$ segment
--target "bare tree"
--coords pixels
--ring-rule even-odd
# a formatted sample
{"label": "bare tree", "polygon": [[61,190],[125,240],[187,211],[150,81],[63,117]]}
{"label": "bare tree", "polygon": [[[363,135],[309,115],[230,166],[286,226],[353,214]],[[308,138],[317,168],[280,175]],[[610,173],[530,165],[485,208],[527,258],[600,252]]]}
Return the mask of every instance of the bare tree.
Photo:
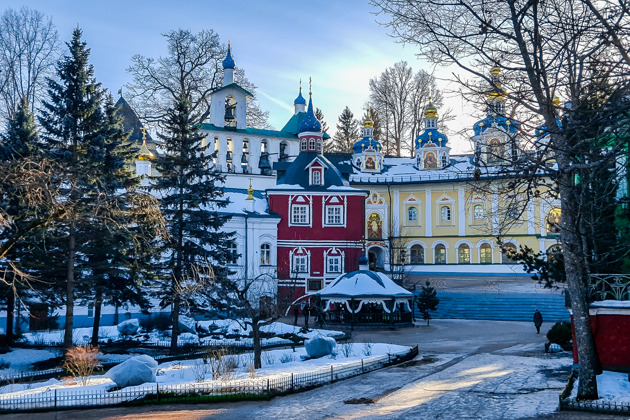
{"label": "bare tree", "polygon": [[[133,76],[133,81],[127,85],[134,108],[149,125],[158,126],[164,119],[171,104],[183,97],[190,98],[193,118],[196,123],[205,121],[209,115],[211,103],[210,94],[222,85],[223,79],[222,61],[227,53],[227,49],[221,45],[218,34],[211,30],[203,30],[196,34],[186,29],[170,30],[163,35],[166,39],[168,55],[156,59],[136,54],[132,59],[132,65],[126,70]],[[268,128],[268,115],[266,111],[262,111],[253,98],[248,103],[248,125],[263,128]],[[242,69],[237,69],[236,74],[239,84],[251,92],[255,93],[255,86],[247,80]]]}
{"label": "bare tree", "polygon": [[[598,365],[588,314],[588,266],[585,262],[584,238],[580,229],[582,217],[580,196],[576,192],[576,177],[579,171],[586,171],[602,163],[585,160],[582,154],[584,143],[592,140],[589,135],[581,138],[567,135],[559,121],[553,97],[560,94],[575,106],[582,101],[586,86],[599,78],[594,69],[605,68],[608,78],[615,83],[627,77],[629,64],[623,47],[621,22],[627,22],[627,6],[607,2],[592,4],[588,0],[572,2],[554,0],[546,2],[518,2],[514,0],[495,2],[461,0],[433,1],[372,0],[372,4],[390,19],[385,23],[397,38],[418,47],[420,55],[437,64],[444,65],[454,64],[468,75],[453,78],[474,93],[483,93],[465,80],[472,76],[481,79],[516,102],[525,112],[538,117],[538,124],[543,123],[550,140],[542,155],[552,150],[556,164],[555,169],[545,169],[554,179],[562,210],[561,235],[567,282],[573,313],[580,370],[578,399],[597,399],[596,376]],[[541,160],[531,159],[512,173],[531,176],[541,169]],[[487,74],[487,69],[500,64],[507,74],[502,87]],[[521,122],[521,128],[533,130],[528,120]],[[619,150],[618,145],[612,144],[611,155]],[[529,147],[533,147],[535,137],[530,137]],[[528,183],[533,177],[524,176]]]}
{"label": "bare tree", "polygon": [[41,94],[46,90],[45,78],[53,73],[58,51],[58,35],[51,18],[47,17],[41,12],[23,6],[20,10],[6,9],[0,17],[0,117],[11,118],[21,99],[26,98],[30,106],[29,112],[33,113],[38,108]]}
{"label": "bare tree", "polygon": [[403,152],[411,155],[415,147],[414,141],[416,137],[422,130],[423,112],[431,99],[434,105],[438,106],[442,105],[442,93],[436,88],[435,78],[425,71],[421,70],[414,74],[412,69],[406,61],[401,61],[383,72],[379,77],[370,80],[370,106],[380,118],[381,128],[384,131],[379,139],[383,146],[386,154],[400,156]]}

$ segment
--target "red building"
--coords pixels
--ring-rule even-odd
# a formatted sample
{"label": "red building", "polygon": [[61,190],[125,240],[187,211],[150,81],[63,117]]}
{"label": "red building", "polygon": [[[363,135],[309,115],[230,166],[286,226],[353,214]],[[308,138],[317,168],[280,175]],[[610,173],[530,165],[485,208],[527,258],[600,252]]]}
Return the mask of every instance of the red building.
{"label": "red building", "polygon": [[278,178],[276,186],[267,190],[270,211],[282,216],[278,228],[278,238],[277,259],[279,296],[296,298],[321,289],[340,274],[358,269],[358,260],[363,248],[364,202],[368,192],[350,187],[339,168],[344,165],[334,165],[322,154],[322,136],[321,125],[313,113],[312,98],[310,98],[306,115],[299,124],[300,153],[293,162],[279,162],[274,165]]}

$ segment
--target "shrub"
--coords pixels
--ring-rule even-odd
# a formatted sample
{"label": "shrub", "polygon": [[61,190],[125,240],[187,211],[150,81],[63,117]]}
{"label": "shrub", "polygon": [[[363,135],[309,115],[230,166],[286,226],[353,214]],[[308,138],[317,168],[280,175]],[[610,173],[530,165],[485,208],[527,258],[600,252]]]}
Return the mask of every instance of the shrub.
{"label": "shrub", "polygon": [[365,342],[367,343],[364,343],[363,354],[366,356],[371,356],[372,354],[372,350],[373,344],[369,342]]}
{"label": "shrub", "polygon": [[201,382],[205,381],[209,368],[207,363],[202,360],[195,360],[194,364],[191,366],[195,379],[196,382]]}
{"label": "shrub", "polygon": [[163,331],[169,330],[171,323],[171,319],[169,314],[163,313],[155,313],[148,316],[144,317],[140,319],[140,325],[144,330],[149,332],[154,330]]}
{"label": "shrub", "polygon": [[342,354],[347,358],[353,355],[353,343],[352,341],[348,341],[340,345],[341,351]]}
{"label": "shrub", "polygon": [[295,356],[289,353],[283,353],[280,358],[280,362],[284,364],[285,363],[287,363],[295,361]]}
{"label": "shrub", "polygon": [[572,335],[571,324],[568,322],[558,322],[553,325],[547,334],[547,338],[550,343],[554,343],[558,344],[563,347],[566,347],[572,339]]}
{"label": "shrub", "polygon": [[64,362],[62,366],[66,371],[76,379],[79,378],[83,386],[87,385],[88,379],[93,373],[95,369],[101,366],[99,358],[99,351],[98,347],[91,346],[76,346],[67,350]]}
{"label": "shrub", "polygon": [[275,358],[273,354],[269,352],[263,352],[261,353],[262,361],[267,365],[273,365],[275,361]]}

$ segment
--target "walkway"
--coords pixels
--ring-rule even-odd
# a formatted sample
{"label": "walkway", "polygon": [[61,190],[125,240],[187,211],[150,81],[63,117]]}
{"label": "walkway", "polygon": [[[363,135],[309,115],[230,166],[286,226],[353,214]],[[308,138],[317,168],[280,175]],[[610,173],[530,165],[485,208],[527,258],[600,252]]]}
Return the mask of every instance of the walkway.
{"label": "walkway", "polygon": [[[142,418],[213,419],[309,419],[502,419],[537,418],[554,413],[558,403],[558,395],[565,384],[572,360],[568,355],[550,355],[543,352],[544,334],[536,335],[533,323],[489,321],[435,320],[430,326],[380,331],[366,330],[354,331],[355,342],[389,342],[393,344],[420,345],[421,354],[411,362],[301,393],[262,401],[191,406],[184,405],[119,408],[36,414],[6,415],[5,419],[138,419]],[[577,418],[560,413],[548,418],[559,419]],[[595,417],[579,414],[580,418],[605,419],[600,415]],[[544,333],[551,325],[545,324]]]}

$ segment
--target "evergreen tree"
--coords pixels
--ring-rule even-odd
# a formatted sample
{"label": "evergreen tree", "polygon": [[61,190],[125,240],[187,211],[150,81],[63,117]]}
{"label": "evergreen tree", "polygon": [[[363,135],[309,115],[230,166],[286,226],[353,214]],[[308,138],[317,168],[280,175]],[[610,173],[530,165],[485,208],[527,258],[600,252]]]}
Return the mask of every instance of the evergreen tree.
{"label": "evergreen tree", "polygon": [[161,300],[162,307],[172,306],[172,322],[171,351],[176,352],[179,332],[179,317],[188,296],[205,287],[204,282],[213,281],[213,277],[224,278],[228,273],[225,266],[229,257],[228,244],[231,235],[217,230],[229,219],[217,213],[217,207],[224,206],[225,202],[220,199],[223,193],[215,184],[223,179],[218,172],[207,170],[212,166],[212,156],[205,154],[202,147],[202,138],[194,122],[189,99],[184,97],[169,110],[165,124],[168,130],[166,134],[161,134],[160,138],[164,141],[165,154],[157,158],[155,162],[159,177],[155,177],[152,188],[161,199],[161,207],[171,238],[165,243],[161,258],[155,265],[160,271],[157,295]]}
{"label": "evergreen tree", "polygon": [[348,153],[352,153],[352,147],[355,142],[359,140],[360,136],[359,126],[359,122],[355,119],[353,114],[347,106],[342,112],[338,119],[338,124],[336,125],[337,131],[333,139],[333,143],[332,147],[335,152]]}
{"label": "evergreen tree", "polygon": [[416,305],[418,309],[423,315],[423,319],[427,321],[427,325],[428,327],[431,317],[430,311],[435,311],[439,302],[439,298],[437,298],[435,289],[430,286],[430,282],[426,280],[426,284],[422,287],[422,291],[418,297],[416,301]]}
{"label": "evergreen tree", "polygon": [[[16,299],[27,285],[25,279],[20,273],[20,261],[27,252],[27,247],[23,238],[25,232],[38,223],[34,213],[37,209],[27,205],[23,202],[20,191],[3,179],[0,183],[0,210],[5,218],[12,221],[0,230],[0,243],[4,243],[16,237],[20,237],[7,251],[0,260],[0,270],[3,274],[0,284],[0,299],[5,302],[7,314],[5,332],[8,343],[13,340],[13,322]],[[30,113],[27,100],[23,97],[12,119],[8,121],[7,130],[0,143],[0,164],[9,165],[15,164],[28,166],[36,151],[39,140],[33,117]]]}
{"label": "evergreen tree", "polygon": [[[329,128],[326,122],[325,122],[323,113],[321,109],[316,107],[315,112],[315,116],[320,123],[321,123],[322,131],[323,133],[328,134]],[[330,138],[324,139],[323,140],[323,149],[326,153],[331,148],[332,138],[328,137]]]}
{"label": "evergreen tree", "polygon": [[[105,193],[111,205],[92,209],[93,224],[89,225],[85,232],[86,241],[82,249],[90,275],[89,282],[82,292],[84,300],[94,305],[94,320],[91,344],[97,346],[102,304],[106,302],[117,307],[129,303],[145,308],[150,305],[141,288],[143,275],[146,271],[146,265],[151,247],[151,240],[155,237],[160,218],[151,217],[151,207],[157,207],[157,202],[146,193],[136,190],[139,180],[132,171],[130,164],[136,158],[131,143],[125,143],[129,135],[123,132],[121,118],[117,116],[117,109],[114,105],[112,97],[108,95],[105,102],[105,113],[100,137],[101,147],[104,151],[99,182],[101,186],[99,193]],[[101,217],[116,221],[114,225],[98,223]],[[139,211],[149,216],[138,220],[133,216]],[[94,203],[99,203],[95,197]]]}

